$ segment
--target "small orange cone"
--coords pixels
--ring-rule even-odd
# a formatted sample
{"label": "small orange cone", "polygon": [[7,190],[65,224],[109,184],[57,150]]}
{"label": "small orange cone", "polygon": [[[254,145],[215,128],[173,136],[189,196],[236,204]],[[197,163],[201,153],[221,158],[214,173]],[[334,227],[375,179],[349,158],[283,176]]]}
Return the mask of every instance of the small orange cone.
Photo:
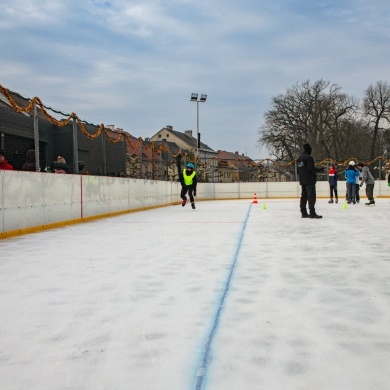
{"label": "small orange cone", "polygon": [[257,197],[255,192],[254,195],[253,199],[252,204],[258,204],[258,202]]}

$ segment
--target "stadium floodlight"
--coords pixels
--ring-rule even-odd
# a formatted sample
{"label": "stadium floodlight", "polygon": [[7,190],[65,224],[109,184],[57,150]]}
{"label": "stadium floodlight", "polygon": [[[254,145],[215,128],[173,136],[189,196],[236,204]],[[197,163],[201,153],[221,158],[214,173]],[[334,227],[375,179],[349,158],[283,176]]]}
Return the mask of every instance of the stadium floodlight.
{"label": "stadium floodlight", "polygon": [[196,158],[198,161],[199,157],[200,138],[199,129],[199,105],[200,101],[202,103],[206,102],[207,96],[206,94],[201,94],[200,99],[198,99],[199,94],[195,93],[193,93],[191,94],[191,98],[190,100],[197,103],[197,128],[196,147]]}

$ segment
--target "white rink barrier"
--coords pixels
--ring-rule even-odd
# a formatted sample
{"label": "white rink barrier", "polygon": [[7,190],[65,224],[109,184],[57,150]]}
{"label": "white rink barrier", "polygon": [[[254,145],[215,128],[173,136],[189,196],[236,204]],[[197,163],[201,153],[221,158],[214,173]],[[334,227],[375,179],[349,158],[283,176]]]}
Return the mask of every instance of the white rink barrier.
{"label": "white rink barrier", "polygon": [[0,181],[1,185],[0,198],[0,221],[1,225],[0,238],[25,233],[76,222],[86,221],[94,218],[113,215],[131,211],[147,209],[172,204],[179,201],[180,184],[175,182],[144,180],[137,179],[79,175],[27,172],[17,171],[0,171]]}
{"label": "white rink barrier", "polygon": [[[81,222],[96,218],[180,203],[180,184],[177,182],[124,178],[14,171],[0,171],[0,181],[1,185],[0,198],[0,238],[31,232],[77,222]],[[280,182],[242,183],[198,183],[197,200],[240,199],[253,199],[255,193],[258,200],[273,198],[298,198],[300,194],[300,186],[298,182]],[[375,197],[388,196],[390,192],[386,181],[376,181],[374,192]],[[317,197],[329,198],[329,187],[328,182],[317,182]],[[338,188],[340,200],[345,197],[345,184],[341,181]],[[361,190],[361,196],[365,197],[364,186]]]}
{"label": "white rink barrier", "polygon": [[[284,198],[299,198],[301,194],[301,187],[299,182],[261,182],[255,183],[240,182],[236,183],[198,183],[197,199],[251,199],[256,194],[257,199]],[[387,181],[383,180],[381,181],[376,181],[374,189],[374,197],[386,197],[390,196],[390,189],[387,184]],[[327,181],[319,181],[316,185],[316,190],[317,198],[330,198],[329,185]],[[346,187],[345,182],[340,181],[338,185],[338,194],[340,199],[345,199],[346,191]],[[366,198],[365,193],[365,185],[360,190],[360,194],[362,198]]]}

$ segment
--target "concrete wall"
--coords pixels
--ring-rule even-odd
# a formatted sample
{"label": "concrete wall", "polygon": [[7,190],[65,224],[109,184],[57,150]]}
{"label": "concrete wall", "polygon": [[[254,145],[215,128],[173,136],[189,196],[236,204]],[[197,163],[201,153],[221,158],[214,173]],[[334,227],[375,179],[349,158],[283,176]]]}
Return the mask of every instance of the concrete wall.
{"label": "concrete wall", "polygon": [[[180,203],[180,183],[174,182],[121,178],[12,171],[0,171],[0,238],[62,225],[75,222],[87,221],[94,218]],[[268,183],[198,183],[197,200],[214,199],[252,199],[256,192],[257,199],[278,198],[298,198],[300,194],[300,187],[298,182],[272,182]],[[374,193],[375,197],[389,195],[389,189],[386,181],[376,181]],[[327,182],[317,182],[317,197],[329,198],[329,187]],[[345,182],[340,182],[338,187],[340,200],[345,198]],[[361,193],[364,198],[365,192],[363,186]]]}

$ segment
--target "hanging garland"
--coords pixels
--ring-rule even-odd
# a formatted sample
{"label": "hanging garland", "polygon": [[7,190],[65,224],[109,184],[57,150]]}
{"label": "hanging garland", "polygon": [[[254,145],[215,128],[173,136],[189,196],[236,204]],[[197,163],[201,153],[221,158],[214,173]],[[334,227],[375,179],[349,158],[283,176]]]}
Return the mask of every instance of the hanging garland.
{"label": "hanging garland", "polygon": [[[142,145],[147,151],[151,150],[152,154],[152,162],[154,165],[154,153],[159,155],[165,150],[171,157],[176,158],[181,155],[188,161],[194,163],[203,168],[209,167],[213,166],[215,161],[220,162],[216,157],[209,158],[208,161],[202,161],[196,156],[190,155],[188,152],[182,153],[181,148],[177,153],[173,153],[168,144],[165,145],[161,144],[157,147],[155,141],[151,141],[150,148],[139,136],[137,144],[133,145],[128,134],[122,133],[113,133],[120,136],[117,138],[112,138],[109,133],[105,128],[104,124],[100,124],[96,132],[92,134],[86,130],[81,119],[75,113],[71,113],[66,119],[58,120],[49,113],[39,97],[35,97],[31,99],[28,105],[24,107],[18,105],[13,99],[8,89],[0,84],[0,90],[14,110],[19,113],[29,113],[34,109],[34,105],[37,104],[44,115],[51,123],[59,127],[63,127],[69,124],[71,120],[76,119],[78,127],[85,136],[91,140],[93,140],[100,136],[103,130],[105,135],[109,142],[115,144],[121,141],[123,136],[130,148],[137,149]],[[256,161],[250,160],[233,160],[227,162],[228,166],[233,166],[238,161],[252,168],[257,168],[263,165],[264,162],[271,163],[278,167],[286,168],[292,166],[297,160],[297,158],[287,163],[280,163],[268,158]],[[338,162],[329,158],[327,158],[317,163],[317,165],[321,165],[329,163],[333,163],[337,166],[347,166],[350,160],[359,161],[354,157],[341,162]],[[390,160],[386,159],[382,156],[379,156],[368,162],[362,162],[366,165],[370,165],[381,159],[386,165],[390,165]]]}
{"label": "hanging garland", "polygon": [[105,128],[105,133],[106,137],[110,143],[115,144],[119,143],[122,139],[123,138],[123,134],[118,133],[114,133],[115,135],[119,135],[119,137],[117,138],[111,138],[109,134],[109,130],[108,132]]}

